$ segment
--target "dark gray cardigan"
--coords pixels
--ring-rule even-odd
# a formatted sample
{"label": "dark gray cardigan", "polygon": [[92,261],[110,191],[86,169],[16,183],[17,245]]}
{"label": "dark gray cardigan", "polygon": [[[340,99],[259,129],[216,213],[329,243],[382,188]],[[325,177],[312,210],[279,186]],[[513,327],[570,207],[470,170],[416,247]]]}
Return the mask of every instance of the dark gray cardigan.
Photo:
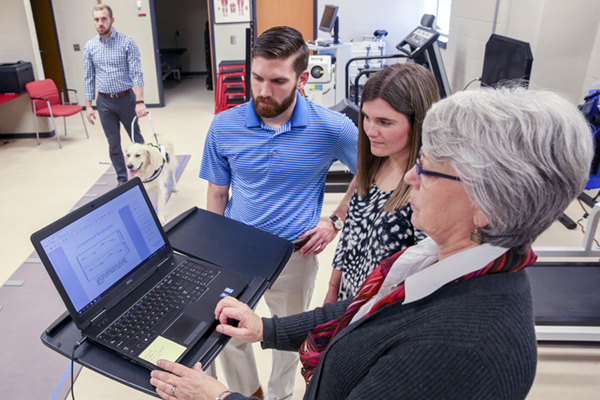
{"label": "dark gray cardigan", "polygon": [[[345,328],[332,342],[324,354],[306,391],[304,399],[437,399],[512,399],[525,399],[534,380],[537,358],[537,350],[532,313],[530,284],[525,269],[515,273],[500,273],[471,279],[444,287],[422,300],[406,305],[396,303],[389,305]],[[264,337],[263,348],[297,351],[311,329],[320,324],[339,317],[349,305],[349,299],[308,312],[283,318],[264,319]],[[240,394],[231,394],[229,400],[244,399]]]}

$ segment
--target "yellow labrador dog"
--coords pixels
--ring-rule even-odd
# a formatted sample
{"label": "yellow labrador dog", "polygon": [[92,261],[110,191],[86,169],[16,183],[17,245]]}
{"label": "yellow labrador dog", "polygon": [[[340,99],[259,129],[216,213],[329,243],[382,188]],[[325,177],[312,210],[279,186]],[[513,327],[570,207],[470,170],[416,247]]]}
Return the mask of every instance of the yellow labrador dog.
{"label": "yellow labrador dog", "polygon": [[132,144],[126,151],[127,167],[131,177],[138,176],[142,181],[146,189],[149,193],[154,191],[158,194],[157,213],[159,219],[162,224],[165,222],[164,211],[168,186],[171,182],[173,192],[178,192],[178,189],[175,174],[177,167],[177,162],[172,141],[162,134],[157,134],[156,137],[159,144],[153,143],[140,144],[136,143]]}

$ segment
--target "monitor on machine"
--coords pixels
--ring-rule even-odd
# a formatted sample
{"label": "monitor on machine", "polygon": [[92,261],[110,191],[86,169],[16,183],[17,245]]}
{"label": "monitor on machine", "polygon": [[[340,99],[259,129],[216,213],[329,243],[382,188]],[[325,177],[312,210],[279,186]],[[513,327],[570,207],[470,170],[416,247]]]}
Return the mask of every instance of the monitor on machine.
{"label": "monitor on machine", "polygon": [[339,20],[337,16],[338,6],[329,5],[325,5],[325,6],[319,27],[320,31],[326,32],[331,34],[333,29],[333,43],[339,43]]}
{"label": "monitor on machine", "polygon": [[481,81],[483,86],[493,86],[505,84],[515,80],[524,86],[528,86],[532,68],[533,57],[529,43],[496,34],[492,34],[486,45]]}

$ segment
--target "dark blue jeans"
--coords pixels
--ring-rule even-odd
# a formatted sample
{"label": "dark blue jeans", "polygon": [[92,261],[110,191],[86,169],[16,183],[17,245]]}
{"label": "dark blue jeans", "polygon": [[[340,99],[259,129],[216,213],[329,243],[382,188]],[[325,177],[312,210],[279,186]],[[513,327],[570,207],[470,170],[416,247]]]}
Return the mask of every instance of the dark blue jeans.
{"label": "dark blue jeans", "polygon": [[[132,89],[129,94],[123,97],[115,99],[100,95],[98,95],[96,100],[97,108],[103,129],[108,141],[110,158],[117,174],[117,180],[123,182],[127,181],[127,171],[123,153],[121,146],[120,123],[124,126],[129,138],[131,139],[131,123],[135,115],[135,94]],[[135,134],[134,138],[136,143],[144,143],[144,139],[142,135],[137,120],[134,127]]]}

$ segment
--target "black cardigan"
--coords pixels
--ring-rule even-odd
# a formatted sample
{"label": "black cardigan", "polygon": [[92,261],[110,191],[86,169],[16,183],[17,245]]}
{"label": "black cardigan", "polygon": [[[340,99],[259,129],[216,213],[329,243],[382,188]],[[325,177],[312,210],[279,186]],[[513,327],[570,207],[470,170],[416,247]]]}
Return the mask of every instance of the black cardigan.
{"label": "black cardigan", "polygon": [[[530,284],[525,270],[513,273],[501,273],[478,277],[444,287],[422,300],[406,305],[396,303],[389,305],[345,328],[332,342],[324,354],[305,393],[304,399],[385,399],[499,399],[525,399],[534,380],[537,360],[537,350],[533,319]],[[301,314],[280,318],[264,319],[264,337],[263,348],[297,351],[311,328],[340,316],[348,306],[349,299]],[[244,399],[240,394],[231,394],[230,400]]]}

